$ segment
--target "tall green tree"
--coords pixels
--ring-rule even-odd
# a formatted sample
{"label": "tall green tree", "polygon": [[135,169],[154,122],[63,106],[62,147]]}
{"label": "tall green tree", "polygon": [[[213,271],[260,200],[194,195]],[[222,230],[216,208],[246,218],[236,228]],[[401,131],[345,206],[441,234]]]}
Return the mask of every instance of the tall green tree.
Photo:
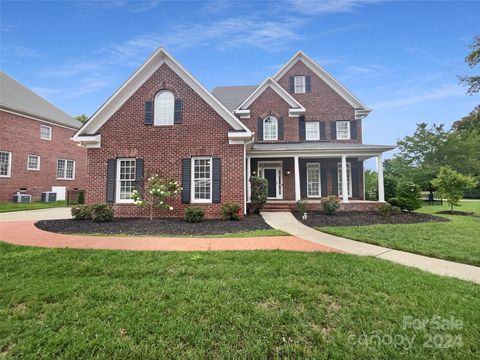
{"label": "tall green tree", "polygon": [[[470,44],[471,52],[465,57],[465,61],[469,66],[472,70],[475,67],[480,63],[480,36],[476,35],[471,46]],[[459,76],[461,82],[467,85],[468,88],[467,91],[468,94],[472,94],[480,92],[480,75],[474,74],[473,75]]]}
{"label": "tall green tree", "polygon": [[75,119],[83,123],[84,123],[88,120],[88,116],[86,114],[82,114],[78,116],[75,116]]}

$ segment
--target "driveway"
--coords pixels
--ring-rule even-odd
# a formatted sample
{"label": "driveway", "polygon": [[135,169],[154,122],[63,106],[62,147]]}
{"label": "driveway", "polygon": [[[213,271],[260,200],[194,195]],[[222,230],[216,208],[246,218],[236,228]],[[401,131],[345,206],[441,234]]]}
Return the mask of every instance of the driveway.
{"label": "driveway", "polygon": [[37,221],[42,220],[63,219],[67,219],[71,218],[71,207],[61,207],[57,208],[41,209],[33,210],[17,211],[2,213],[0,213],[0,222],[23,221]]}

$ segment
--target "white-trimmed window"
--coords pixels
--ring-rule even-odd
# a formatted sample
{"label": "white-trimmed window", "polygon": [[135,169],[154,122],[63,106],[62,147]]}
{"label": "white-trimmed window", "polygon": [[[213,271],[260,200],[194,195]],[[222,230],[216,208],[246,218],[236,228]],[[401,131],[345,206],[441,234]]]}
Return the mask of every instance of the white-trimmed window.
{"label": "white-trimmed window", "polygon": [[294,79],[294,85],[295,93],[305,93],[305,76],[295,76]]}
{"label": "white-trimmed window", "polygon": [[264,119],[263,124],[263,140],[277,140],[278,138],[278,123],[277,119],[273,116],[269,116]]}
{"label": "white-trimmed window", "polygon": [[74,180],[75,178],[75,160],[60,159],[58,160],[57,161],[57,179],[64,180]]}
{"label": "white-trimmed window", "polygon": [[12,152],[1,151],[0,152],[0,177],[10,177],[11,175]]}
{"label": "white-trimmed window", "polygon": [[348,140],[351,138],[350,131],[350,121],[336,121],[336,133],[337,139],[342,140]]}
{"label": "white-trimmed window", "polygon": [[173,93],[167,90],[163,90],[158,93],[155,97],[154,114],[154,125],[160,126],[165,125],[174,125],[174,109],[175,99]]}
{"label": "white-trimmed window", "polygon": [[321,186],[320,163],[307,163],[306,167],[307,173],[307,197],[314,198],[321,197]]}
{"label": "white-trimmed window", "polygon": [[212,158],[192,158],[192,180],[193,186],[191,203],[210,203],[212,200]]}
{"label": "white-trimmed window", "polygon": [[[351,163],[347,162],[347,183],[348,197],[352,197],[352,182]],[[338,172],[337,171],[338,183],[338,196],[341,197],[343,196],[342,177],[342,164],[338,162],[337,166]]]}
{"label": "white-trimmed window", "polygon": [[40,138],[44,140],[48,140],[50,141],[52,137],[52,127],[45,125],[41,125],[40,130]]}
{"label": "white-trimmed window", "polygon": [[320,140],[319,127],[319,122],[305,122],[305,135],[306,140]]}
{"label": "white-trimmed window", "polygon": [[136,162],[135,158],[123,158],[117,159],[116,190],[116,203],[132,203],[134,200],[130,198],[131,195],[136,186]]}
{"label": "white-trimmed window", "polygon": [[27,170],[40,170],[40,156],[36,155],[31,155],[29,154],[27,158]]}

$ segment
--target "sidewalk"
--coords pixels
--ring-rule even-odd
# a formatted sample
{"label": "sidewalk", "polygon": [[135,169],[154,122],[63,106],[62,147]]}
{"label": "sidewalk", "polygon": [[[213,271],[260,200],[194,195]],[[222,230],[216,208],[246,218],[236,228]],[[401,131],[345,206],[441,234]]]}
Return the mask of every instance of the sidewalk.
{"label": "sidewalk", "polygon": [[266,212],[261,214],[266,222],[275,229],[279,229],[299,238],[332,248],[338,249],[343,252],[359,255],[368,256],[372,256],[416,268],[436,274],[453,277],[474,282],[480,284],[480,267],[473,266],[439,259],[429,257],[383,247],[357,241],[351,240],[321,232],[304,225],[297,220],[290,212],[276,212],[272,213]]}

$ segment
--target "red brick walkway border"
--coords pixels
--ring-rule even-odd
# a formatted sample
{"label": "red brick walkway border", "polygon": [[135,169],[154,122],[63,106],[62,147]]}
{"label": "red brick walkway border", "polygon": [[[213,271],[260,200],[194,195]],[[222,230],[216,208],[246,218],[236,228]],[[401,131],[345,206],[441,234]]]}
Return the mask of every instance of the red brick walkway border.
{"label": "red brick walkway border", "polygon": [[118,236],[94,236],[61,234],[44,231],[36,228],[33,221],[20,221],[16,222],[0,222],[0,240],[11,244],[29,246],[53,248],[100,249],[123,250],[146,250],[169,251],[198,251],[221,250],[284,250],[310,252],[339,252],[338,250],[292,236],[281,236],[238,238],[187,238],[183,237],[175,238],[164,237]]}

